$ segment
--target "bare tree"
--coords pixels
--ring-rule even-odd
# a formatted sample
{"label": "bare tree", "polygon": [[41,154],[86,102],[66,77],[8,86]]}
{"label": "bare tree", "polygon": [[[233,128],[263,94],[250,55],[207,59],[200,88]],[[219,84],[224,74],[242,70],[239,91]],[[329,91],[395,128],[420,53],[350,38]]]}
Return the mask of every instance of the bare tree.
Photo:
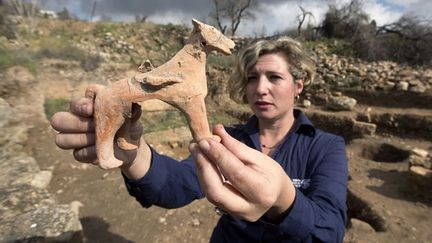
{"label": "bare tree", "polygon": [[148,17],[149,17],[148,15],[144,15],[136,14],[135,17],[135,22],[138,23],[144,23],[146,22]]}
{"label": "bare tree", "polygon": [[214,8],[209,14],[211,19],[215,22],[218,28],[222,33],[223,34],[225,34],[227,26],[222,24],[222,19],[224,18],[220,15],[222,15],[224,11],[222,8],[221,3],[223,1],[217,0],[213,0]]}
{"label": "bare tree", "polygon": [[392,57],[395,61],[408,63],[416,65],[432,65],[432,20],[428,19],[424,19],[416,16],[402,16],[397,22],[381,26],[377,28],[376,33],[378,37],[385,40],[385,44],[388,50],[388,55]]}
{"label": "bare tree", "polygon": [[298,24],[297,28],[297,32],[298,36],[301,36],[302,34],[302,27],[304,23],[308,16],[309,18],[309,22],[312,17],[314,20],[314,16],[311,11],[306,11],[300,4],[299,7],[302,13],[297,16]]}
{"label": "bare tree", "polygon": [[91,12],[90,17],[90,22],[92,22],[96,12],[97,3],[98,2],[94,1]]}
{"label": "bare tree", "polygon": [[362,27],[369,24],[369,15],[364,11],[363,6],[363,0],[351,0],[350,2],[340,7],[335,4],[329,4],[329,9],[325,15],[324,19],[321,25],[318,29],[324,37],[330,37],[341,38],[350,37],[362,31]]}
{"label": "bare tree", "polygon": [[381,26],[377,30],[377,34],[381,35],[391,33],[395,34],[402,38],[411,40],[416,41],[427,37],[432,35],[432,20],[422,19],[415,16],[402,16],[397,22]]}
{"label": "bare tree", "polygon": [[25,17],[35,17],[39,12],[39,5],[36,0],[29,3],[27,3],[21,0],[9,0],[4,3],[6,4],[13,14]]}
{"label": "bare tree", "polygon": [[[256,0],[212,0],[214,6],[213,10],[209,13],[210,18],[214,21],[217,26],[224,35],[228,29],[230,35],[234,36],[242,20],[249,19],[254,19],[255,17],[252,11],[257,8],[257,4]],[[228,26],[224,23],[228,21]]]}

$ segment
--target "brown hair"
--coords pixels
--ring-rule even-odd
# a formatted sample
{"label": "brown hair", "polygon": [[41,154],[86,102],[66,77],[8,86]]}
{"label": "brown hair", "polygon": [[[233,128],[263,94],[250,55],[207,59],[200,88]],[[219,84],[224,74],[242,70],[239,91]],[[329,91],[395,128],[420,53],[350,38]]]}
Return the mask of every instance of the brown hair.
{"label": "brown hair", "polygon": [[231,93],[231,97],[238,101],[246,102],[246,97],[245,90],[247,82],[248,73],[255,64],[260,56],[271,53],[280,53],[284,56],[289,68],[289,70],[295,81],[303,78],[304,86],[309,85],[313,80],[315,76],[315,62],[307,53],[299,42],[288,37],[282,37],[272,40],[262,39],[251,44],[242,50],[237,57],[234,71],[230,79]]}

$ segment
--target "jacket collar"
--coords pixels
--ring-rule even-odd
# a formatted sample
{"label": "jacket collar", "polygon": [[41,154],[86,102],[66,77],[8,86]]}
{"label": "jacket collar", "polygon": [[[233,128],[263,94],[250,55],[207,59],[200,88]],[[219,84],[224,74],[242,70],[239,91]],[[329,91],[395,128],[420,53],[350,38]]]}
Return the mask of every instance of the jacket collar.
{"label": "jacket collar", "polygon": [[[314,135],[315,133],[315,128],[312,123],[302,111],[298,109],[294,109],[294,114],[295,120],[293,125],[293,129],[290,130],[296,133],[300,133],[304,132],[309,135]],[[254,115],[253,115],[244,126],[244,130],[248,135],[252,135],[258,133],[259,133],[258,118]]]}

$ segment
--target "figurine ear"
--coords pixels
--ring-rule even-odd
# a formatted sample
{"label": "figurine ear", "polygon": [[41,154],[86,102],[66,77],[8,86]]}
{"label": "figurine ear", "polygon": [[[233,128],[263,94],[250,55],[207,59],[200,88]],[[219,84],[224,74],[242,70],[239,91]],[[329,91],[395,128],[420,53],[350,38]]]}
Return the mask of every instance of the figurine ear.
{"label": "figurine ear", "polygon": [[192,19],[192,23],[194,27],[194,30],[200,30],[201,28],[202,23],[195,19]]}

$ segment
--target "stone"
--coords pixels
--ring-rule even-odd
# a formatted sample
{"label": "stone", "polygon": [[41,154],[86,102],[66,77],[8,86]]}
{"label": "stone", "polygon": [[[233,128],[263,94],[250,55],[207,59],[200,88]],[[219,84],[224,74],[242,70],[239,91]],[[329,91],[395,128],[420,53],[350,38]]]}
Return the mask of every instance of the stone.
{"label": "stone", "polygon": [[71,211],[69,205],[46,205],[16,216],[1,224],[0,229],[1,234],[0,239],[1,242],[84,242],[84,238],[81,224],[77,215]]}
{"label": "stone", "polygon": [[78,201],[73,201],[68,205],[70,205],[71,211],[75,213],[77,215],[79,215],[79,208],[84,206],[84,204],[82,202]]}
{"label": "stone", "polygon": [[412,77],[414,74],[415,73],[411,70],[401,70],[400,72],[399,70],[398,76],[403,77]]}
{"label": "stone", "polygon": [[47,188],[52,178],[52,171],[44,170],[45,171],[41,171],[35,175],[32,181],[31,180],[31,185],[38,188]]}
{"label": "stone", "polygon": [[393,89],[396,85],[394,82],[388,81],[387,81],[384,87],[384,90],[389,90]]}
{"label": "stone", "polygon": [[432,170],[425,168],[421,166],[411,166],[409,169],[409,176],[412,181],[416,184],[422,186],[431,188],[430,187],[431,184],[432,186]]}
{"label": "stone", "polygon": [[357,116],[357,121],[362,122],[370,123],[372,120],[371,114],[369,113],[358,113]]}
{"label": "stone", "polygon": [[14,186],[27,185],[31,183],[36,174],[40,172],[39,166],[34,158],[26,155],[18,155],[11,158],[0,158],[0,165],[2,166],[2,170],[0,170],[0,185],[7,187],[8,186]]}
{"label": "stone", "polygon": [[428,156],[429,152],[425,150],[417,148],[415,148],[410,151],[411,153],[411,154],[419,156],[422,158],[426,158]]}
{"label": "stone", "polygon": [[353,133],[356,134],[360,135],[361,137],[368,136],[373,136],[375,133],[377,126],[376,124],[372,123],[357,121],[355,121],[353,125]]}
{"label": "stone", "polygon": [[410,92],[419,93],[424,93],[426,91],[426,87],[422,85],[416,85],[418,86],[413,86],[408,89]]}
{"label": "stone", "polygon": [[397,83],[396,86],[396,90],[401,91],[407,91],[409,86],[409,83],[405,81],[401,81]]}
{"label": "stone", "polygon": [[412,166],[420,166],[428,169],[432,169],[432,163],[431,159],[427,157],[423,157],[413,154],[411,154],[408,159],[409,165]]}
{"label": "stone", "polygon": [[96,85],[90,85],[86,91],[86,97],[94,99],[94,118],[96,126],[96,150],[100,168],[109,169],[121,166],[123,162],[114,157],[113,147],[116,133],[118,132],[117,143],[120,148],[127,150],[137,149],[136,142],[132,141],[124,131],[128,130],[131,121],[138,112],[139,107],[136,103],[151,99],[158,99],[170,104],[184,112],[186,115],[192,136],[195,141],[208,137],[212,137],[207,118],[204,98],[207,94],[206,61],[209,54],[213,51],[218,51],[226,55],[230,54],[235,45],[233,41],[226,37],[215,28],[192,19],[194,29],[186,44],[174,57],[164,64],[146,73],[138,72],[132,77],[122,79],[108,86]]}
{"label": "stone", "polygon": [[192,225],[196,227],[200,225],[200,223],[199,219],[195,218],[193,218],[192,221]]}
{"label": "stone", "polygon": [[333,93],[332,91],[332,96],[337,97],[341,97],[342,96],[342,92],[338,91],[334,91]]}
{"label": "stone", "polygon": [[161,224],[165,224],[166,225],[167,224],[166,220],[167,221],[165,217],[159,217],[158,222]]}
{"label": "stone", "polygon": [[7,125],[10,121],[13,113],[13,109],[10,107],[9,103],[2,98],[0,98],[0,127],[3,127]]}
{"label": "stone", "polygon": [[351,228],[355,229],[358,233],[362,232],[363,233],[375,233],[375,231],[373,227],[369,224],[361,220],[355,218],[351,218],[350,220],[351,224]]}
{"label": "stone", "polygon": [[355,99],[347,96],[340,96],[336,97],[334,96],[330,96],[327,104],[327,108],[331,110],[338,111],[349,111],[353,110],[357,102]]}
{"label": "stone", "polygon": [[312,104],[310,100],[303,100],[302,104],[304,108],[305,106],[306,108],[311,106]]}

